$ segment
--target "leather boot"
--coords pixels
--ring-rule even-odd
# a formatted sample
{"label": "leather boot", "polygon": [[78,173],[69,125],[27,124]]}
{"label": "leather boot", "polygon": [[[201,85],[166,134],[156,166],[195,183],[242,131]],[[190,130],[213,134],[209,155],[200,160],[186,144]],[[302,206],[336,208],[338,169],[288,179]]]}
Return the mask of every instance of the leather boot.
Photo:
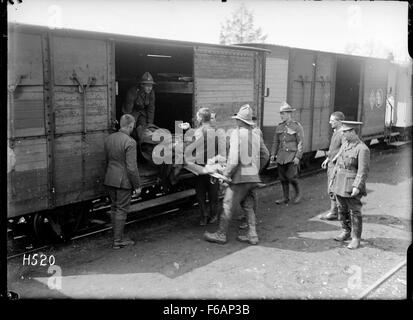
{"label": "leather boot", "polygon": [[300,190],[298,182],[295,178],[294,180],[291,181],[291,183],[293,187],[295,192],[295,196],[293,202],[294,204],[298,204],[300,202],[301,198]]}
{"label": "leather boot", "polygon": [[287,204],[289,201],[289,183],[287,182],[282,181],[281,184],[282,184],[283,198],[281,199],[276,200],[276,204],[283,204],[283,203]]}
{"label": "leather boot", "polygon": [[349,249],[357,249],[360,245],[361,236],[362,230],[362,216],[360,215],[352,215],[351,217],[352,231],[352,239],[350,243],[347,247]]}
{"label": "leather boot", "polygon": [[248,231],[247,235],[239,235],[236,239],[242,242],[247,242],[252,245],[257,245],[259,241],[258,236],[256,230],[256,219],[255,214],[253,211],[249,212],[248,213]]}
{"label": "leather boot", "polygon": [[320,218],[323,220],[328,220],[332,221],[334,220],[338,220],[338,210],[337,205],[335,200],[331,200],[330,203],[331,201],[330,211],[325,215]]}
{"label": "leather boot", "polygon": [[345,215],[342,215],[342,219],[341,222],[343,231],[337,236],[334,239],[334,240],[343,242],[344,241],[349,240],[351,237],[351,223],[349,219],[347,219]]}
{"label": "leather boot", "polygon": [[129,245],[133,245],[135,242],[127,238],[124,238],[123,234],[125,225],[126,219],[117,217],[114,214],[114,219],[113,228],[114,236],[113,249],[118,249]]}
{"label": "leather boot", "polygon": [[204,235],[204,239],[207,241],[216,243],[221,244],[225,244],[227,241],[227,233],[229,221],[225,217],[221,215],[219,223],[219,227],[217,231],[214,233],[205,232]]}

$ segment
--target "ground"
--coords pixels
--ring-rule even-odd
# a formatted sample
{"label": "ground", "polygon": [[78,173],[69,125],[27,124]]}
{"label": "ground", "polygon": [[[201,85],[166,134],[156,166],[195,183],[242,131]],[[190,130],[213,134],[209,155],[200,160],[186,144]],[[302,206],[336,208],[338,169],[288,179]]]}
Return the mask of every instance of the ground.
{"label": "ground", "polygon": [[[79,240],[43,251],[48,256],[53,255],[63,278],[52,278],[54,271],[42,266],[28,266],[22,264],[22,257],[8,261],[8,287],[24,298],[64,298],[213,299],[356,299],[377,280],[406,258],[407,249],[411,242],[411,148],[406,146],[400,150],[377,152],[372,155],[370,172],[367,185],[369,195],[363,198],[363,230],[361,248],[357,250],[348,250],[346,245],[332,240],[340,231],[339,222],[320,221],[319,216],[328,210],[329,200],[326,191],[326,172],[301,178],[300,182],[304,195],[301,204],[275,205],[275,199],[281,195],[280,184],[259,189],[258,222],[259,245],[251,246],[236,240],[239,222],[235,216],[232,222],[227,245],[221,245],[205,242],[202,237],[205,230],[215,231],[218,225],[198,226],[199,218],[197,210],[183,210],[155,220],[127,226],[125,234],[136,241],[136,245],[118,250],[110,249],[111,237],[110,232]],[[368,295],[366,299],[404,299],[406,295],[406,267],[403,267],[379,288]]]}

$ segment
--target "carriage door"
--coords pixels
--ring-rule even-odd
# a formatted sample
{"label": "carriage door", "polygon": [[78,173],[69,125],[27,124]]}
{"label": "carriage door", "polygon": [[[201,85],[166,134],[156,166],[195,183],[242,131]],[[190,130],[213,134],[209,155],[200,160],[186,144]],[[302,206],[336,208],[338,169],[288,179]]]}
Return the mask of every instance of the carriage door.
{"label": "carriage door", "polygon": [[194,118],[197,111],[200,107],[208,107],[216,113],[216,121],[218,127],[226,129],[234,126],[234,120],[230,118],[237,112],[242,105],[248,103],[254,109],[254,113],[258,118],[260,106],[259,91],[262,90],[260,78],[261,67],[257,66],[256,59],[257,53],[251,51],[202,47],[194,47]]}
{"label": "carriage door", "polygon": [[328,148],[329,146],[329,134],[330,130],[329,120],[329,116],[333,107],[331,101],[333,101],[332,96],[332,80],[334,76],[333,74],[334,58],[331,54],[317,52],[315,71],[314,96],[313,106],[314,106],[312,121],[312,151]]}
{"label": "carriage door", "polygon": [[104,138],[108,135],[113,111],[113,94],[109,79],[113,78],[112,49],[111,44],[105,40],[101,40],[53,35],[50,40],[53,81],[54,86],[53,91],[55,134],[54,158],[55,164],[55,194],[57,206],[88,199],[99,196],[103,193],[103,181],[105,170]]}
{"label": "carriage door", "polygon": [[387,91],[387,76],[389,64],[388,61],[375,59],[366,59],[364,66],[364,82],[363,107],[361,119],[362,123],[363,121],[362,132],[363,137],[369,136],[382,135],[384,131],[385,121],[385,115]]}
{"label": "carriage door", "polygon": [[270,95],[264,99],[263,122],[263,127],[262,129],[266,145],[271,151],[272,142],[274,135],[276,125],[281,122],[279,111],[280,106],[282,101],[287,101],[288,71],[289,53],[289,49],[285,48],[279,48],[281,49],[272,50],[271,54],[267,57],[266,61],[265,82],[266,86],[270,91]]}

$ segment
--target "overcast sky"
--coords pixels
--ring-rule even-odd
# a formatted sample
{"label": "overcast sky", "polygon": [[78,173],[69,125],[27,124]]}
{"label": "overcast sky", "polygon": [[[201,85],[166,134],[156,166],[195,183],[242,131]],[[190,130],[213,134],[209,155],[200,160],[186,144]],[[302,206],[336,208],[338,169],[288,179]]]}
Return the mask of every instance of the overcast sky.
{"label": "overcast sky", "polygon": [[217,0],[149,0],[143,1],[121,0],[24,0],[20,4],[16,1],[14,6],[9,5],[8,20],[14,22],[118,33],[160,38],[211,43],[218,43],[221,26],[243,2],[254,14],[254,23],[256,27],[261,27],[264,34],[267,34],[266,43],[321,50],[326,51],[344,52],[346,46],[349,42],[364,43],[368,41],[387,47],[393,51],[397,60],[404,60],[408,58],[407,26],[408,8],[407,2],[389,1],[324,1],[320,2],[306,1],[280,1],[268,0],[256,1],[228,0],[224,2]]}

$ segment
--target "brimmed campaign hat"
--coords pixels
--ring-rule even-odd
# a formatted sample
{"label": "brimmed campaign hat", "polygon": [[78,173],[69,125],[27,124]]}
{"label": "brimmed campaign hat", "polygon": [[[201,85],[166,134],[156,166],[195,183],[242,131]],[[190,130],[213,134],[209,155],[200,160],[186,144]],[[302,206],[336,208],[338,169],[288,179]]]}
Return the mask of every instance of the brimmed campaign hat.
{"label": "brimmed campaign hat", "polygon": [[253,113],[251,107],[248,105],[250,104],[246,104],[242,106],[241,106],[238,113],[236,115],[232,116],[232,118],[240,120],[252,126],[254,125],[252,113]]}
{"label": "brimmed campaign hat", "polygon": [[343,121],[345,120],[341,121],[342,125],[342,130],[345,131],[351,130],[354,129],[358,129],[363,123],[364,122],[352,121]]}
{"label": "brimmed campaign hat", "polygon": [[152,75],[148,72],[146,72],[142,75],[140,83],[143,84],[156,84],[153,80],[153,79]]}
{"label": "brimmed campaign hat", "polygon": [[281,113],[282,112],[292,112],[296,110],[296,109],[291,107],[289,104],[284,101],[284,102],[281,103],[280,110],[279,112]]}

